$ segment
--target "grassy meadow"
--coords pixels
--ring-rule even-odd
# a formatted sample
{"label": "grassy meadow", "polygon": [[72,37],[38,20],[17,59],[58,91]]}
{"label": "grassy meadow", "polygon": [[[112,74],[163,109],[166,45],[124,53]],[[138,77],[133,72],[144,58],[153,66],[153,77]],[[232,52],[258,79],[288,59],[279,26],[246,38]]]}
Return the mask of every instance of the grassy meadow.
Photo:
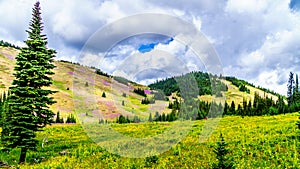
{"label": "grassy meadow", "polygon": [[[176,126],[177,122],[147,122],[133,124],[118,124],[114,123],[104,124],[98,124],[100,119],[106,119],[110,122],[114,121],[120,114],[131,117],[137,116],[146,122],[151,112],[153,117],[156,112],[169,114],[171,110],[167,108],[169,101],[157,101],[153,104],[148,105],[140,104],[143,97],[133,92],[134,87],[147,88],[136,84],[125,85],[111,78],[96,74],[94,69],[76,64],[56,61],[55,75],[53,77],[53,84],[50,89],[57,91],[53,96],[57,103],[50,107],[53,113],[60,112],[61,117],[65,118],[71,114],[75,115],[79,124],[54,124],[37,133],[38,146],[36,151],[29,151],[25,164],[17,165],[20,149],[15,149],[11,152],[0,152],[0,168],[3,161],[10,167],[15,168],[100,168],[133,168],[210,168],[217,160],[213,151],[219,138],[221,132],[231,151],[227,156],[233,161],[236,168],[300,168],[299,159],[299,134],[295,124],[299,115],[296,113],[274,116],[250,117],[227,116],[221,119],[219,124],[212,134],[204,142],[200,142],[203,126],[209,122],[205,120],[193,121],[185,121],[191,128]],[[118,154],[114,154],[99,145],[111,144],[121,147],[126,145],[126,140],[118,137],[102,141],[100,137],[106,134],[103,127],[107,127],[130,138],[158,138],[163,133],[167,132],[171,133],[164,144],[170,143],[174,144],[169,150],[147,158],[127,158]],[[13,79],[13,67],[15,63],[14,59],[19,51],[9,48],[0,47],[0,92],[7,90]],[[255,92],[277,100],[277,97],[253,87],[247,86],[250,90],[250,94],[239,91],[230,81],[223,81],[228,87],[228,91],[223,93],[228,103],[233,102],[242,103],[243,99],[252,100]],[[178,142],[172,136],[186,129],[190,129],[185,137]],[[216,101],[224,99],[208,95],[200,96],[201,101]],[[91,129],[86,129],[88,123],[92,123]],[[145,145],[145,149],[150,147],[154,145]],[[101,97],[105,91],[107,97]],[[94,142],[95,138],[99,142]],[[131,150],[134,152],[134,146]]]}
{"label": "grassy meadow", "polygon": [[[231,151],[228,156],[234,163],[236,168],[300,168],[299,159],[299,150],[300,146],[299,139],[299,131],[297,131],[295,124],[298,118],[298,113],[296,113],[274,116],[252,117],[246,117],[228,116],[221,119],[217,128],[209,138],[204,142],[200,143],[199,138],[205,120],[196,121],[193,125],[188,135],[176,145],[166,152],[150,158],[126,158],[116,154],[111,154],[99,146],[89,138],[81,125],[53,125],[48,127],[42,132],[38,133],[37,137],[40,142],[37,151],[30,151],[27,158],[27,163],[22,165],[18,166],[16,161],[20,152],[16,150],[8,154],[3,152],[0,156],[0,161],[8,162],[11,166],[19,168],[121,168],[210,168],[216,160],[213,150],[219,138],[219,134],[222,133]],[[131,124],[106,124],[111,126],[114,130],[131,137],[139,138],[152,137],[167,130],[173,124],[166,122],[152,123]],[[42,140],[48,140],[42,147]],[[64,154],[59,154],[59,152],[64,152]]]}

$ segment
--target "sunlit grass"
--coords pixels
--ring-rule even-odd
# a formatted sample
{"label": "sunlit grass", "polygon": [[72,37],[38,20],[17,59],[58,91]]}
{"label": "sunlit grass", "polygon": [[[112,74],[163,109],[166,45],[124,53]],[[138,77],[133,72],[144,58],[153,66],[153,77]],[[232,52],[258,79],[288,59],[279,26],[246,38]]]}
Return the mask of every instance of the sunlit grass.
{"label": "sunlit grass", "polygon": [[[275,116],[253,117],[243,117],[229,116],[222,119],[216,129],[206,142],[200,143],[199,138],[205,120],[196,121],[187,137],[186,137],[170,150],[158,156],[159,160],[156,164],[152,164],[149,168],[209,168],[216,160],[213,150],[219,135],[222,132],[230,150],[231,148],[230,156],[234,162],[237,168],[299,168],[299,135],[297,137],[297,131],[295,123],[298,118],[298,113]],[[48,137],[48,142],[43,149],[40,142],[37,152],[29,151],[26,165],[21,165],[20,168],[129,168],[134,166],[138,168],[146,168],[146,158],[141,158],[133,159],[111,154],[95,144],[86,134],[81,125],[56,125],[48,127],[42,132],[38,134],[38,139],[41,140],[46,136]],[[141,138],[152,137],[167,130],[173,123],[164,122],[162,123],[122,124],[114,124],[113,129],[125,135],[137,138]],[[16,165],[13,159],[17,159],[18,152],[16,150],[9,154],[0,154],[0,161],[7,161],[11,164]],[[40,163],[36,164],[33,159],[38,158],[42,156],[46,158]],[[65,150],[70,153],[66,155],[59,155],[58,153]]]}
{"label": "sunlit grass", "polygon": [[265,92],[261,90],[248,85],[245,86],[250,90],[250,93],[243,92],[239,91],[238,87],[234,86],[230,81],[222,80],[222,82],[228,86],[228,91],[224,92],[222,92],[223,96],[224,97],[218,97],[210,95],[205,95],[199,96],[200,100],[208,102],[211,102],[212,100],[218,103],[220,102],[224,102],[226,99],[226,102],[230,105],[233,100],[237,106],[237,104],[242,104],[243,102],[243,100],[250,101],[254,102],[254,94],[257,93],[262,97],[265,97],[272,98],[274,102],[275,101],[279,98],[278,97],[274,95],[269,93],[265,93]]}

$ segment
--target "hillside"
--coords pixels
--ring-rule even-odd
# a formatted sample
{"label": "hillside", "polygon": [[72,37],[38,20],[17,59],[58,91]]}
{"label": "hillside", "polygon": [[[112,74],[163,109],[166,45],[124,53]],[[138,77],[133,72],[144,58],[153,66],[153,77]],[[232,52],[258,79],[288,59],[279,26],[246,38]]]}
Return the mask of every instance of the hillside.
{"label": "hillside", "polygon": [[[58,92],[53,95],[57,103],[50,107],[55,113],[59,112],[64,119],[70,114],[75,114],[82,120],[99,120],[104,119],[113,120],[121,115],[130,117],[131,119],[136,116],[143,120],[147,120],[150,114],[154,115],[157,111],[161,114],[168,114],[172,111],[167,108],[169,104],[162,95],[160,100],[156,99],[154,104],[140,104],[144,97],[132,91],[138,88],[145,90],[149,88],[147,86],[143,86],[119,77],[111,77],[102,72],[96,74],[96,69],[67,62],[61,61],[55,61],[56,68],[54,69],[53,84],[50,88]],[[233,100],[236,105],[241,104],[245,101],[254,101],[254,94],[257,93],[264,98],[268,97],[275,101],[279,98],[277,96],[254,87],[245,82],[245,87],[250,91],[246,92],[240,91],[238,87],[225,78],[221,79],[213,75],[213,81],[209,80],[210,74],[199,72],[193,72],[180,77],[166,79],[148,86],[155,91],[158,89],[164,92],[170,101],[175,100],[171,98],[177,97],[180,92],[179,87],[175,79],[191,78],[195,77],[199,90],[199,95],[193,93],[189,93],[200,98],[201,101],[208,102],[214,101],[218,102],[225,99],[229,105]],[[6,47],[0,47],[0,92],[7,90],[14,78],[12,74],[15,61],[14,58],[19,53],[17,49]],[[211,85],[214,85],[218,92],[212,94]],[[148,92],[148,99],[154,96]],[[107,97],[102,97],[104,92]]]}
{"label": "hillside", "polygon": [[[181,76],[168,78],[149,85],[150,88],[154,90],[159,90],[163,91],[167,95],[171,95],[171,93],[180,93],[179,87],[176,83],[176,81],[180,81],[188,76],[187,78],[194,78],[198,85],[199,92],[199,96],[200,100],[207,102],[211,102],[213,100],[217,102],[223,101],[225,99],[229,105],[233,100],[237,104],[242,104],[243,100],[250,101],[254,102],[254,94],[256,93],[263,98],[270,98],[274,101],[278,101],[278,94],[275,93],[263,88],[258,88],[243,80],[239,80],[235,78],[234,79],[242,84],[248,92],[246,91],[241,91],[239,87],[230,80],[225,79],[232,79],[227,77],[223,78],[220,78],[216,76],[206,73],[198,72],[194,72]],[[212,84],[215,87],[212,91]]]}
{"label": "hillside", "polygon": [[[146,89],[147,87],[132,83],[126,85],[108,77],[96,74],[95,69],[67,62],[55,61],[56,68],[54,70],[55,74],[53,77],[53,84],[50,88],[58,92],[53,95],[57,103],[51,106],[51,108],[55,113],[59,111],[61,115],[65,118],[70,114],[73,113],[84,115],[93,115],[99,118],[112,120],[122,114],[122,115],[132,117],[137,115],[141,118],[148,118],[149,114],[150,113],[154,114],[156,111],[168,113],[170,111],[166,109],[168,102],[164,101],[156,101],[155,104],[147,105],[141,104],[141,101],[144,97],[133,92],[133,88],[141,88]],[[11,84],[13,78],[13,69],[15,62],[14,58],[18,54],[18,50],[6,47],[0,47],[0,92],[6,91]],[[106,98],[101,97],[104,91],[106,95]]]}
{"label": "hillside", "polygon": [[[37,150],[28,152],[26,163],[19,164],[15,161],[19,154],[18,148],[8,152],[0,153],[0,166],[16,168],[202,168],[211,168],[217,160],[214,150],[219,139],[218,136],[222,133],[229,149],[228,157],[234,164],[235,168],[299,168],[297,152],[299,145],[296,123],[298,116],[297,112],[271,116],[259,116],[260,114],[251,114],[255,117],[246,116],[237,109],[236,114],[242,116],[226,116],[222,118],[210,118],[210,116],[198,117],[195,121],[185,120],[187,121],[158,120],[164,122],[147,122],[131,124],[104,123],[99,124],[100,119],[114,120],[121,115],[127,116],[133,120],[135,115],[146,122],[150,114],[154,115],[157,111],[169,115],[178,110],[172,106],[172,110],[168,108],[170,102],[181,98],[180,93],[175,86],[168,97],[169,101],[155,100],[155,104],[140,104],[146,92],[148,98],[152,98],[157,89],[149,92],[149,87],[140,85],[122,78],[111,77],[103,73],[96,73],[96,69],[67,62],[55,61],[56,66],[53,84],[50,88],[59,92],[53,95],[57,103],[50,107],[55,112],[60,112],[65,119],[71,112],[80,119],[81,125],[69,125],[57,124],[47,127],[42,131],[37,133],[38,144]],[[263,98],[268,97],[275,101],[279,97],[247,84],[245,86],[249,91],[243,92],[229,80],[215,77],[214,82],[208,82],[204,75],[198,71],[198,84],[212,83],[224,90],[218,93],[211,95],[209,86],[204,86],[203,95],[196,94],[200,101],[198,114],[208,107],[223,107],[213,103],[222,99],[218,94],[225,96],[227,104],[232,101],[242,105],[244,100],[255,102],[256,93]],[[0,62],[1,92],[7,90],[13,79],[12,73],[18,51],[14,49],[0,47]],[[140,154],[139,147],[129,143],[139,143],[142,150],[151,150],[151,156],[143,158],[128,158],[118,154],[114,154],[116,149],[126,148],[126,151]],[[213,126],[204,127],[213,121],[219,121],[216,127],[207,138],[207,130]],[[177,142],[176,137],[164,136],[168,132],[181,137],[185,130],[188,131],[186,136]],[[162,135],[165,139],[161,145],[148,140],[148,138],[160,138]],[[173,145],[163,153],[158,153],[163,146]],[[270,100],[265,99],[263,104],[257,104],[261,106],[268,105]],[[121,137],[114,137],[113,131],[123,136]],[[183,104],[181,108],[188,110],[191,109]],[[254,105],[250,112],[258,110]],[[158,86],[169,87],[161,82]],[[107,145],[114,145],[109,150]],[[190,103],[197,105],[198,101]],[[183,121],[183,125],[177,125]],[[155,144],[158,148],[153,148]]]}

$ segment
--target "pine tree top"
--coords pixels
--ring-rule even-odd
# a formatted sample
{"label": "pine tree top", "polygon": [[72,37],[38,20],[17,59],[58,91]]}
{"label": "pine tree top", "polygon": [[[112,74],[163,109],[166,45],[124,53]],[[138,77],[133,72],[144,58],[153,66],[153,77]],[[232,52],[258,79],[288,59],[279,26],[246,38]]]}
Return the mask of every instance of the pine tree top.
{"label": "pine tree top", "polygon": [[44,26],[43,28],[43,24],[41,14],[40,10],[41,11],[40,3],[41,2],[37,1],[34,6],[32,10],[32,20],[30,21],[29,30],[25,31],[29,34],[28,40],[26,42],[27,46],[28,41],[35,40],[40,40],[44,42],[44,47],[47,43],[46,39],[47,41],[46,35],[43,35],[42,33]]}

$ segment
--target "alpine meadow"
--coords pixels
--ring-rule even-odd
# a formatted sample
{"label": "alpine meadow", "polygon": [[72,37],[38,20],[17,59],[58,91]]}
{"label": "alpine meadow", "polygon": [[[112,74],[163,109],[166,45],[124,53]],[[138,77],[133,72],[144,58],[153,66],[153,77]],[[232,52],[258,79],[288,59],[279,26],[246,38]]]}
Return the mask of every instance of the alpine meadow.
{"label": "alpine meadow", "polygon": [[[300,1],[295,0],[270,3],[265,1],[257,2],[245,0],[244,3],[230,0],[219,4],[202,0],[195,2],[144,2],[144,0],[129,2],[88,0],[84,2],[67,0],[63,2],[33,1],[21,2],[13,0],[12,9],[19,8],[20,12],[30,14],[29,5],[31,9],[31,19],[23,17],[27,24],[27,29],[22,26],[11,28],[15,32],[11,33],[5,25],[0,27],[0,168],[38,168],[49,169],[114,168],[118,169],[161,168],[201,168],[222,169],[281,168],[296,169],[300,168],[300,120],[299,48],[294,48],[292,42],[297,41],[297,36],[292,35],[292,28],[288,28],[290,34],[272,32],[268,21],[259,25],[253,26],[256,16],[268,3],[268,8],[262,17],[272,17],[280,7],[283,15],[289,14],[290,18],[283,22],[292,27],[290,21],[299,17]],[[24,23],[12,19],[20,16],[10,14],[2,19],[9,24]],[[278,51],[287,44],[290,50],[286,56]],[[276,27],[281,23],[280,16],[277,21],[273,20],[272,24]],[[268,29],[270,32],[258,33],[258,29]],[[5,9],[5,3],[0,1],[0,10]],[[289,68],[283,58],[289,56]],[[217,13],[213,10],[221,8],[224,13]],[[19,29],[26,33],[26,40],[19,38],[24,36]],[[263,35],[266,36],[257,41],[251,40]],[[227,39],[231,39],[229,44],[222,43]],[[279,40],[294,39],[286,43]],[[224,23],[224,29],[216,23]],[[243,35],[243,31],[248,31],[249,35]],[[286,3],[285,9],[279,4]],[[271,40],[277,41],[272,47]],[[241,42],[233,41],[241,37]],[[209,31],[215,31],[214,37]],[[270,53],[275,56],[267,58]],[[281,59],[275,59],[282,54]],[[229,36],[231,29],[234,33]],[[268,68],[269,60],[272,65]]]}

